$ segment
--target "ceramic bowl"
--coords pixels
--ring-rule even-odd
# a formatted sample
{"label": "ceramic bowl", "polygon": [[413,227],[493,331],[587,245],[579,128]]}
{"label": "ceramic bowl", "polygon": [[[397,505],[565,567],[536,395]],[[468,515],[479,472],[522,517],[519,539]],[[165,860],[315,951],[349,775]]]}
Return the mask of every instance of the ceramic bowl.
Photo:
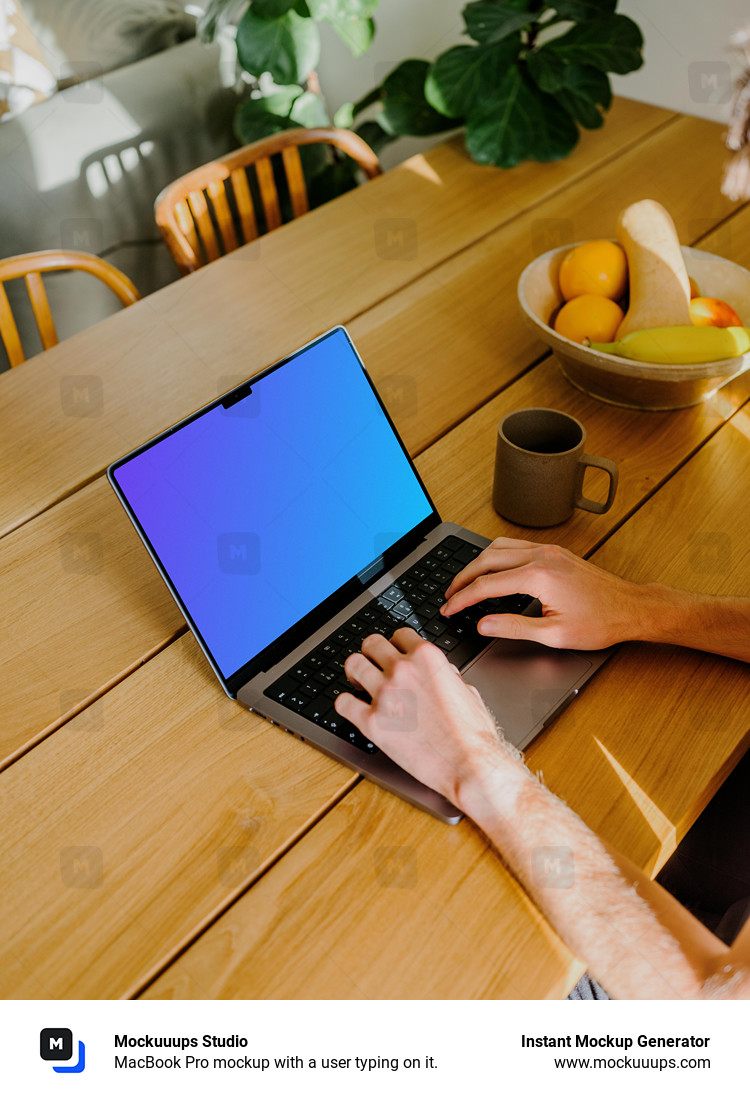
{"label": "ceramic bowl", "polygon": [[[563,256],[576,245],[572,244],[543,253],[524,269],[518,284],[518,299],[524,317],[538,335],[553,351],[565,376],[577,387],[597,399],[625,407],[654,410],[676,409],[698,404],[750,366],[750,352],[738,357],[699,364],[679,365],[638,362],[593,350],[557,334],[548,322],[563,300],[558,287],[558,273]],[[698,285],[702,296],[720,298],[732,306],[744,325],[750,326],[750,272],[731,261],[694,248],[682,247],[686,268]]]}

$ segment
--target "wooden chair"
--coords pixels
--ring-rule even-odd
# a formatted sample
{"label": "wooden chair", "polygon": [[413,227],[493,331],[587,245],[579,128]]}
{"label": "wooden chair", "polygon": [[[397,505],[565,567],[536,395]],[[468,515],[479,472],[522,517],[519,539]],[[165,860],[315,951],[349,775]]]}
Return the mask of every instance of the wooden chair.
{"label": "wooden chair", "polygon": [[140,295],[130,279],[107,261],[86,252],[59,250],[43,250],[0,260],[0,333],[11,367],[21,364],[25,359],[20,337],[4,284],[11,279],[24,278],[44,350],[58,344],[58,338],[40,272],[79,270],[97,277],[115,293],[125,307],[139,300]]}
{"label": "wooden chair", "polygon": [[[165,241],[182,274],[187,274],[282,224],[282,206],[271,159],[276,154],[281,154],[293,218],[306,213],[310,206],[298,147],[315,144],[326,144],[341,150],[353,158],[369,180],[383,172],[376,155],[365,141],[349,130],[336,128],[295,128],[278,133],[244,147],[220,159],[202,166],[175,181],[161,192],[155,203],[156,220]],[[247,173],[248,166],[255,166],[254,181]],[[253,203],[253,189],[260,201],[260,210]],[[259,230],[258,214],[262,215],[264,227]]]}

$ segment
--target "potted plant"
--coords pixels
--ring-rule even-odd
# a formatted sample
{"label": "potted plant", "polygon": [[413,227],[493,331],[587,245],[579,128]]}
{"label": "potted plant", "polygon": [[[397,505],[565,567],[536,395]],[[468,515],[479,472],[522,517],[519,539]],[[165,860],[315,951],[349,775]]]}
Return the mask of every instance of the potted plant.
{"label": "potted plant", "polygon": [[[335,125],[353,128],[377,151],[402,135],[425,136],[463,127],[468,153],[479,163],[509,168],[524,160],[551,161],[569,155],[579,139],[580,128],[599,128],[613,99],[608,73],[626,74],[642,66],[643,36],[634,21],[616,11],[618,0],[473,0],[462,9],[469,43],[453,47],[432,60],[405,59],[380,84],[356,103],[345,103],[332,118]],[[237,58],[246,74],[247,93],[236,114],[235,127],[239,141],[248,143],[287,127],[325,125],[331,122],[316,72],[321,51],[318,24],[328,22],[357,57],[367,51],[373,39],[378,0],[210,0],[200,25],[204,37],[211,39],[222,21],[237,19]],[[355,166],[345,158],[325,166],[308,150],[307,170],[318,202],[355,184]]]}

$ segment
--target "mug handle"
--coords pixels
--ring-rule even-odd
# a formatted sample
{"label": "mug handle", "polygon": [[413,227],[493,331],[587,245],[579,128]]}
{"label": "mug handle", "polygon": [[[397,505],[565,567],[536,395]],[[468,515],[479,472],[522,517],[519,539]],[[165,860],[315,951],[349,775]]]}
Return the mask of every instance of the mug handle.
{"label": "mug handle", "polygon": [[[602,514],[608,511],[613,503],[618,483],[618,468],[614,462],[608,459],[590,455],[584,453],[578,461],[577,477],[575,491],[575,506],[597,514]],[[593,466],[604,470],[609,476],[609,492],[605,502],[597,502],[583,496],[582,489],[587,466]]]}

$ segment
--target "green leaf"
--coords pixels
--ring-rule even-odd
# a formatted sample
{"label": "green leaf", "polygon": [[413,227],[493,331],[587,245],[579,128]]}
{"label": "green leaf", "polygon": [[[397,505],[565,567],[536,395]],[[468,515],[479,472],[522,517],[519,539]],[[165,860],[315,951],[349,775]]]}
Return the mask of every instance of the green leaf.
{"label": "green leaf", "polygon": [[276,87],[274,91],[262,96],[256,96],[249,101],[254,105],[254,110],[275,114],[281,116],[289,116],[295,103],[303,94],[303,88],[297,84]]}
{"label": "green leaf", "polygon": [[430,67],[427,61],[410,59],[403,62],[387,76],[382,85],[383,109],[377,120],[384,129],[394,134],[420,136],[436,133],[453,128],[460,124],[460,119],[447,118],[432,107],[425,97],[425,80]]}
{"label": "green leaf", "polygon": [[275,82],[281,84],[302,83],[317,65],[320,53],[320,44],[318,28],[312,20],[303,18],[291,10],[278,19],[263,19],[256,16],[250,8],[245,14],[238,27],[237,36],[238,59],[243,68],[256,77],[268,71]]}
{"label": "green leaf", "polygon": [[338,36],[349,48],[354,57],[362,56],[369,48],[375,35],[375,24],[372,18],[366,19],[350,19],[339,21],[333,21],[331,25]]}
{"label": "green leaf", "polygon": [[520,36],[516,34],[496,44],[477,46],[457,46],[438,57],[430,68],[425,85],[425,95],[429,104],[442,114],[455,117],[466,115],[489,95],[494,95],[504,76],[517,57],[521,45]]}
{"label": "green leaf", "polygon": [[383,93],[382,86],[377,86],[359,100],[354,103],[353,108],[353,114],[355,117],[368,107],[381,101]]}
{"label": "green leaf", "polygon": [[578,23],[600,18],[605,15],[614,13],[617,6],[617,0],[556,0],[550,0],[550,4],[562,19]]}
{"label": "green leaf", "polygon": [[311,18],[311,13],[306,1],[307,0],[295,0],[294,7],[294,11],[303,18]]}
{"label": "green leaf", "polygon": [[493,2],[493,0],[480,0],[468,4],[463,10],[463,14],[468,34],[479,43],[486,44],[498,42],[533,22],[534,16],[528,12],[523,4],[508,2]]}
{"label": "green leaf", "polygon": [[249,144],[284,130],[298,127],[299,123],[282,114],[278,114],[268,109],[267,105],[273,97],[266,99],[249,99],[241,103],[235,115],[234,124],[235,133],[242,144]]}
{"label": "green leaf", "polygon": [[339,22],[349,19],[367,19],[372,17],[377,9],[379,0],[307,0],[313,18],[319,21]]}
{"label": "green leaf", "polygon": [[543,47],[529,52],[525,59],[528,72],[541,90],[548,93],[555,93],[563,87],[566,64],[562,57],[548,47]]}
{"label": "green leaf", "polygon": [[352,127],[354,116],[354,103],[348,102],[341,105],[334,114],[333,123],[335,127],[348,129]]}
{"label": "green leaf", "polygon": [[547,44],[546,48],[554,51],[567,62],[574,64],[591,65],[603,71],[624,74],[639,68],[643,62],[641,53],[643,38],[637,25],[626,16],[614,15],[606,18],[597,19],[574,26],[565,34]]}
{"label": "green leaf", "polygon": [[329,125],[329,119],[324,100],[321,96],[309,91],[305,91],[293,102],[289,117],[305,128],[317,128]]}
{"label": "green leaf", "polygon": [[397,135],[389,133],[383,129],[377,121],[373,120],[368,120],[359,125],[354,132],[364,140],[377,155],[388,145],[397,139]]}
{"label": "green leaf", "polygon": [[564,86],[557,94],[557,100],[576,120],[581,125],[590,129],[598,128],[603,124],[604,116],[599,107],[606,110],[611,106],[612,94],[610,83],[606,74],[591,66],[567,65],[564,72]]}
{"label": "green leaf", "polygon": [[[249,99],[241,104],[235,116],[234,125],[237,136],[242,144],[249,144],[284,130],[303,127],[315,127],[328,124],[328,117],[322,98],[310,92],[305,92],[296,85],[279,90],[268,96]],[[310,178],[325,168],[329,158],[328,147],[320,143],[300,147],[300,154],[306,178]]]}
{"label": "green leaf", "polygon": [[517,66],[513,66],[508,71],[498,87],[493,101],[485,103],[473,110],[467,119],[466,136],[467,151],[479,163],[506,168],[512,167],[524,160],[550,161],[564,157],[573,149],[578,140],[578,129],[568,113],[550,96],[542,92],[529,80],[525,78]]}
{"label": "green leaf", "polygon": [[284,15],[294,6],[295,0],[252,0],[251,9],[256,16],[266,19],[273,19],[278,18]]}

